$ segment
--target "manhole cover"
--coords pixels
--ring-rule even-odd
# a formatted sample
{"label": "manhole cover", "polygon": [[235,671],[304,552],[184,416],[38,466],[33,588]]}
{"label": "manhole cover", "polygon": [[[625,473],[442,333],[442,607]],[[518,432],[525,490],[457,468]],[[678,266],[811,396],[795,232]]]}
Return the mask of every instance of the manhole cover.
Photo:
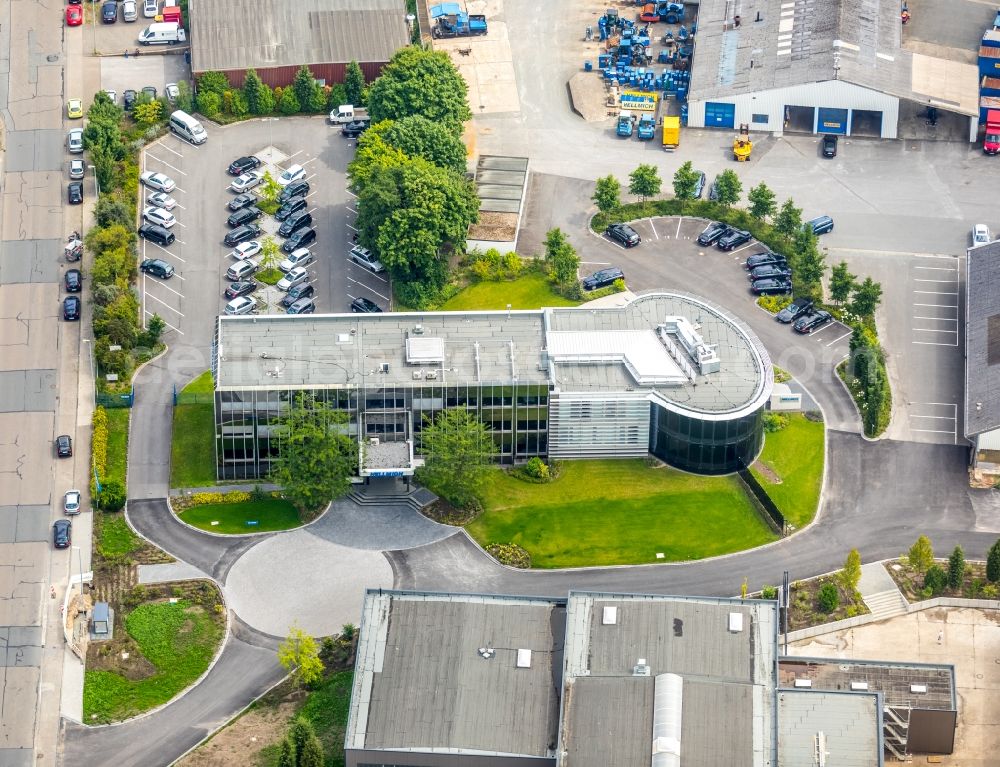
{"label": "manhole cover", "polygon": [[51,54],[46,57],[47,62],[53,63],[59,60],[59,55],[55,54]]}

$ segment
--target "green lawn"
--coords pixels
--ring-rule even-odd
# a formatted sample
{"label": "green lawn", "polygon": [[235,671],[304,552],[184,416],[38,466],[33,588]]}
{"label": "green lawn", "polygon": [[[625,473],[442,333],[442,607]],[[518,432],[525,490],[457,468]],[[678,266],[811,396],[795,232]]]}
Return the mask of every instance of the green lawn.
{"label": "green lawn", "polygon": [[128,525],[123,512],[117,512],[111,513],[105,512],[100,515],[97,544],[100,554],[106,559],[128,554],[141,546],[142,541],[131,529]]}
{"label": "green lawn", "polygon": [[207,370],[194,379],[182,389],[182,393],[189,394],[212,394],[214,391],[214,384],[211,371]]}
{"label": "green lawn", "polygon": [[353,671],[348,670],[334,673],[325,679],[318,688],[309,693],[298,715],[311,723],[324,748],[325,767],[342,767],[345,763],[343,750],[353,682]]}
{"label": "green lawn", "polygon": [[488,481],[484,514],[468,526],[469,533],[483,546],[496,542],[518,544],[531,554],[533,567],[544,568],[630,564],[699,559],[758,546],[776,538],[758,516],[735,477],[700,477],[665,468],[649,468],[642,459],[563,462],[560,477],[549,484],[525,483],[497,470]]}
{"label": "green lawn", "polygon": [[111,408],[106,410],[108,421],[108,432],[106,476],[102,478],[102,482],[116,480],[126,486],[127,450],[130,410],[126,408]]}
{"label": "green lawn", "polygon": [[[765,446],[760,458],[751,469],[791,525],[800,528],[811,522],[816,512],[821,489],[824,460],[824,426],[823,422],[809,421],[803,414],[791,414],[789,425],[780,431],[765,434]],[[758,465],[762,461],[781,481],[776,483],[760,470]]]}
{"label": "green lawn", "polygon": [[[214,387],[211,371],[206,371],[184,387],[174,408],[171,459],[171,487],[178,488],[206,487],[214,485],[216,481],[214,410],[211,397]],[[191,402],[184,401],[186,395]]]}
{"label": "green lawn", "polygon": [[440,307],[441,310],[453,311],[464,310],[504,310],[509,303],[512,309],[536,309],[544,307],[577,306],[580,302],[567,299],[553,292],[544,276],[534,273],[530,273],[513,281],[491,282],[484,281],[473,284],[464,289]]}
{"label": "green lawn", "polygon": [[219,621],[201,608],[182,600],[172,604],[166,602],[142,604],[125,618],[126,630],[135,640],[141,653],[155,668],[154,674],[134,681],[109,670],[86,670],[83,698],[84,723],[101,724],[131,717],[167,702],[195,681],[207,668],[223,636],[223,628]]}
{"label": "green lawn", "polygon": [[[297,527],[301,524],[297,511],[291,503],[282,499],[270,499],[261,501],[249,501],[244,503],[214,504],[195,506],[178,514],[184,522],[207,531],[226,534],[241,534],[252,532],[284,530]],[[247,526],[247,520],[258,520],[259,525]],[[211,521],[219,521],[218,525],[212,525]]]}

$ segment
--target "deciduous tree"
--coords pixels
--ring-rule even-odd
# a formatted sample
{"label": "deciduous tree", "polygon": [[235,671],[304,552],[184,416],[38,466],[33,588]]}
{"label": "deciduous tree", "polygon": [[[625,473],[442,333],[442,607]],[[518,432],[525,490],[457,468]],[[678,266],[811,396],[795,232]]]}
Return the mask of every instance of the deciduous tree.
{"label": "deciduous tree", "polygon": [[621,186],[619,180],[610,174],[597,179],[595,183],[595,189],[592,199],[595,203],[600,211],[607,212],[617,209],[621,203],[620,197],[621,191]]}
{"label": "deciduous tree", "polygon": [[656,166],[649,164],[641,164],[629,174],[630,184],[629,189],[630,193],[640,198],[641,201],[659,194],[662,186],[662,181],[657,170]]}
{"label": "deciduous tree", "polygon": [[355,106],[361,106],[364,102],[365,78],[362,70],[357,61],[352,60],[347,67],[345,75],[344,86],[347,102]]}
{"label": "deciduous tree", "polygon": [[290,87],[283,90],[278,106],[278,110],[284,115],[289,116],[298,113],[301,108],[301,104],[294,89]]}
{"label": "deciduous tree", "polygon": [[377,122],[387,119],[399,119],[408,115],[419,114],[433,121],[445,123],[457,134],[461,132],[463,123],[472,117],[467,102],[467,85],[446,53],[407,46],[397,52],[368,90],[368,109],[373,121]]}
{"label": "deciduous tree", "polygon": [[1000,582],[1000,538],[990,548],[987,555],[986,574],[987,580],[993,583]]}
{"label": "deciduous tree", "polygon": [[141,126],[149,126],[154,124],[160,120],[162,115],[162,104],[158,101],[148,101],[150,102],[136,104],[133,109],[132,114],[134,120]]}
{"label": "deciduous tree", "polygon": [[565,237],[564,233],[558,228],[554,228],[547,233],[545,241],[545,262],[551,280],[558,285],[564,285],[577,281],[580,260],[575,250]]}
{"label": "deciduous tree", "polygon": [[829,290],[831,299],[837,303],[843,305],[849,298],[856,285],[856,276],[850,272],[846,261],[842,261],[832,267],[829,283]]}
{"label": "deciduous tree", "polygon": [[221,103],[221,99],[226,90],[230,90],[231,86],[225,73],[220,71],[207,71],[198,77],[197,84],[197,88],[199,95],[203,93],[210,92],[214,93],[218,95]]}
{"label": "deciduous tree", "polygon": [[429,120],[421,115],[411,115],[397,120],[385,121],[374,126],[365,134],[364,139],[368,140],[368,134],[382,137],[387,144],[396,148],[410,158],[422,157],[435,165],[463,174],[466,169],[466,148],[460,137],[445,125]]}
{"label": "deciduous tree", "polygon": [[677,170],[674,174],[672,184],[675,197],[680,200],[691,200],[695,199],[695,192],[699,177],[699,173],[693,169],[692,161],[686,161]]}
{"label": "deciduous tree", "polygon": [[881,300],[882,290],[880,283],[873,281],[871,277],[867,277],[864,281],[855,288],[852,300],[850,306],[852,313],[860,317],[865,318],[873,316]]}
{"label": "deciduous tree", "polygon": [[[281,644],[278,649],[278,659],[280,664],[292,674],[297,683],[303,686],[309,685],[321,678],[324,667],[319,655],[319,647],[314,638],[296,625],[292,625],[288,636]],[[298,745],[293,730],[293,741]]]}
{"label": "deciduous tree", "polygon": [[408,159],[404,152],[387,142],[383,136],[377,131],[375,126],[360,137],[354,158],[348,166],[348,176],[351,187],[356,193],[360,193],[366,186],[369,180],[377,171],[399,166],[405,163]]}
{"label": "deciduous tree", "polygon": [[425,462],[418,470],[418,479],[428,487],[458,507],[465,508],[479,503],[478,496],[483,482],[497,452],[497,448],[489,429],[471,412],[463,408],[441,410],[433,421],[428,421],[421,430],[421,441]]}
{"label": "deciduous tree", "polygon": [[792,199],[788,199],[781,207],[774,224],[775,231],[787,237],[792,238],[802,229],[801,209],[796,207]]}
{"label": "deciduous tree", "polygon": [[857,589],[861,576],[861,560],[860,555],[857,549],[852,549],[847,556],[841,573],[843,586],[850,593],[854,593]]}
{"label": "deciduous tree", "polygon": [[742,194],[742,184],[737,174],[732,169],[726,169],[716,179],[716,191],[717,201],[722,205],[728,207],[734,205],[739,201]]}
{"label": "deciduous tree", "polygon": [[775,214],[777,210],[776,198],[774,193],[763,181],[756,186],[751,188],[748,193],[748,200],[750,204],[749,211],[751,216],[760,221],[765,221]]}

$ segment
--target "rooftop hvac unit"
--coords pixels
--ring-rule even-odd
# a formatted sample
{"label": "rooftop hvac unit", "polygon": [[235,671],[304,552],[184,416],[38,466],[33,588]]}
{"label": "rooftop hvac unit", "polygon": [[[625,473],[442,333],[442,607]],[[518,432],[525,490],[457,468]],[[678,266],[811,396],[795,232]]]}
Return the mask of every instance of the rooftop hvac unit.
{"label": "rooftop hvac unit", "polygon": [[437,371],[428,371],[425,375],[425,380],[435,380],[439,377]]}
{"label": "rooftop hvac unit", "polygon": [[379,438],[375,437],[373,437],[369,439],[369,444],[372,446],[377,446],[381,443],[380,442]]}
{"label": "rooftop hvac unit", "polygon": [[633,676],[639,677],[644,676],[649,677],[651,672],[650,668],[647,664],[645,658],[639,658],[636,665],[633,668]]}
{"label": "rooftop hvac unit", "polygon": [[383,374],[387,374],[390,368],[388,363],[380,363],[378,368],[378,372]]}
{"label": "rooftop hvac unit", "polygon": [[417,370],[413,371],[412,376],[413,380],[421,380],[423,377],[423,371],[421,370]]}
{"label": "rooftop hvac unit", "polygon": [[416,335],[421,335],[425,332],[421,324],[416,324],[414,327],[412,332]]}

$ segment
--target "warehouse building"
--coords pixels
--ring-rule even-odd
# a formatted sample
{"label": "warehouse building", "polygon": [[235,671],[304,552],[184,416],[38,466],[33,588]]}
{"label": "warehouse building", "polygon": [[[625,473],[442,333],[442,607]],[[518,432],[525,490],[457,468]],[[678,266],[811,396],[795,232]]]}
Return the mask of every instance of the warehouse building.
{"label": "warehouse building", "polygon": [[[949,753],[955,718],[954,667],[778,657],[778,603],[769,601],[573,591],[564,599],[370,590],[363,605],[345,744],[347,766],[390,765],[401,767],[700,767],[799,767],[822,764],[844,767],[883,767],[885,754],[898,753],[884,739],[911,730],[908,753]],[[918,741],[927,742],[932,750],[918,751]]]}
{"label": "warehouse building", "polygon": [[991,483],[1000,475],[1000,240],[967,250],[966,268],[965,367],[965,436],[972,445],[971,460],[974,472],[979,478]]}
{"label": "warehouse building", "polygon": [[253,68],[264,82],[272,87],[290,85],[301,65],[308,65],[317,79],[329,85],[344,82],[347,64],[353,60],[358,61],[368,82],[376,78],[395,52],[409,43],[410,35],[404,0],[260,0],[251,4],[236,0],[190,0],[191,67],[195,78],[207,71],[223,71],[233,87],[242,87],[246,70]]}
{"label": "warehouse building", "polygon": [[679,293],[655,292],[639,296],[624,306],[598,309],[568,308],[497,312],[444,312],[326,315],[223,316],[218,319],[214,359],[217,468],[219,479],[252,478],[266,475],[280,446],[272,422],[299,391],[349,414],[349,433],[359,441],[359,472],[362,477],[412,475],[419,457],[421,427],[443,409],[459,407],[473,411],[490,429],[503,463],[531,458],[632,457],[653,454],[675,467],[701,474],[731,473],[754,461],[763,444],[763,413],[773,387],[773,369],[766,351],[744,322],[702,299]]}
{"label": "warehouse building", "polygon": [[900,120],[915,119],[932,107],[955,128],[954,133],[975,141],[979,118],[978,68],[974,65],[909,51],[901,47],[900,0],[747,0],[701,0],[688,107],[689,126],[732,128],[746,123],[753,130],[781,133],[787,131],[892,138],[900,136]]}

